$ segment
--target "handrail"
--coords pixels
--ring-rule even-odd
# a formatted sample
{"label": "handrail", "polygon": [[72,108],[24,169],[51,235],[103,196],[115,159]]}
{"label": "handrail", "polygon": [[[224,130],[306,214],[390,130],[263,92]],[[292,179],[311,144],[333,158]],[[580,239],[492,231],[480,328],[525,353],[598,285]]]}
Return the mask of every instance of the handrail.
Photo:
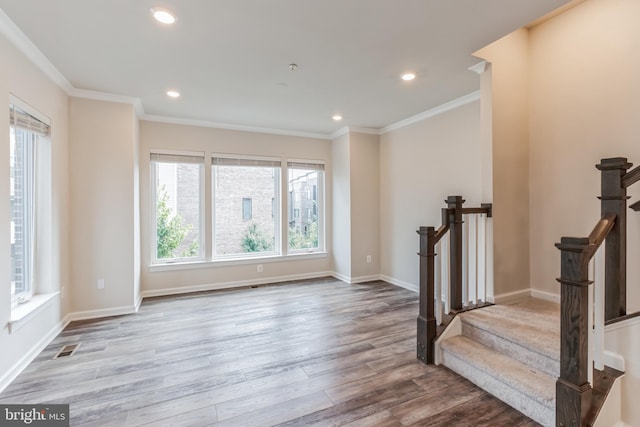
{"label": "handrail", "polygon": [[640,181],[640,165],[632,170],[626,173],[622,178],[622,184],[624,188],[627,188],[637,182]]}
{"label": "handrail", "polygon": [[592,252],[590,258],[594,255],[597,250],[604,241],[611,231],[615,223],[616,215],[612,213],[608,213],[603,216],[598,222],[588,237]]}

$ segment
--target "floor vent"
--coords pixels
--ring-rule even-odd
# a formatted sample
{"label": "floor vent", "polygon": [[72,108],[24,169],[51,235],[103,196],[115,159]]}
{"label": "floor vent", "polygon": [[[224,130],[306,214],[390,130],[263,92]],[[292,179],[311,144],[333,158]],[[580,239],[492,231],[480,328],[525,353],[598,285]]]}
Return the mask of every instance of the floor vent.
{"label": "floor vent", "polygon": [[80,344],[74,344],[70,345],[67,345],[62,348],[54,357],[54,359],[72,356],[78,348]]}

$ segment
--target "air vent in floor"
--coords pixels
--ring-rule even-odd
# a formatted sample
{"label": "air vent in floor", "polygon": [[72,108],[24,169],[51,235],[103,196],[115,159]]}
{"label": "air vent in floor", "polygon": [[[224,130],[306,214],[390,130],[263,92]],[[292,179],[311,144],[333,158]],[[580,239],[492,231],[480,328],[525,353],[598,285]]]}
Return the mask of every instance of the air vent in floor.
{"label": "air vent in floor", "polygon": [[74,344],[70,345],[67,345],[62,348],[54,357],[54,359],[72,356],[78,348],[80,344]]}

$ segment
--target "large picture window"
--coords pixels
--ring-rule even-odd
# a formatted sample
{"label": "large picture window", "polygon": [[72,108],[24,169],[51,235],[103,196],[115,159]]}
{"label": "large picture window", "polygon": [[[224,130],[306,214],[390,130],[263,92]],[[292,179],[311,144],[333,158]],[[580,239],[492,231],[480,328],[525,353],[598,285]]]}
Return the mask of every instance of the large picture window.
{"label": "large picture window", "polygon": [[280,190],[280,159],[240,158],[220,156],[213,156],[212,161],[213,193],[213,238],[214,258],[221,258],[279,254],[279,216],[277,212]]}
{"label": "large picture window", "polygon": [[176,260],[194,260],[204,258],[203,243],[203,207],[204,155],[198,155],[163,153],[151,153],[151,166],[154,214],[153,218],[155,230],[154,237],[154,262],[168,262]]}
{"label": "large picture window", "polygon": [[324,165],[320,164],[300,162],[288,162],[288,215],[289,219],[288,228],[288,248],[290,252],[320,250],[323,246],[323,203]]}
{"label": "large picture window", "polygon": [[[10,216],[11,270],[11,279],[10,283],[12,303],[19,303],[28,300],[34,292],[35,288],[36,268],[36,244],[38,224],[37,213],[39,179],[38,174],[38,148],[40,138],[48,136],[49,126],[14,105],[10,105],[10,143],[9,147],[10,177]],[[41,181],[47,177],[39,177]],[[40,188],[41,194],[45,188]]]}

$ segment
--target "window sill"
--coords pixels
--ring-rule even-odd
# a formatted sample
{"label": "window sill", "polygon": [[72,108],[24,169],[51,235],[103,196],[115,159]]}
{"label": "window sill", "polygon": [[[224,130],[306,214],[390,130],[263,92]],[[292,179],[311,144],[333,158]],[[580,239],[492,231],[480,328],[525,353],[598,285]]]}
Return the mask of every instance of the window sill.
{"label": "window sill", "polygon": [[35,317],[38,313],[42,311],[52,303],[60,293],[59,291],[48,293],[35,295],[28,301],[12,308],[11,313],[11,317],[8,323],[9,334],[18,330],[23,326],[31,319]]}
{"label": "window sill", "polygon": [[148,266],[150,272],[155,272],[204,268],[259,264],[270,263],[327,258],[329,253],[317,251],[319,252],[309,252],[289,254],[285,256],[281,255],[261,257],[238,258],[206,261],[180,262],[161,264],[153,264]]}

